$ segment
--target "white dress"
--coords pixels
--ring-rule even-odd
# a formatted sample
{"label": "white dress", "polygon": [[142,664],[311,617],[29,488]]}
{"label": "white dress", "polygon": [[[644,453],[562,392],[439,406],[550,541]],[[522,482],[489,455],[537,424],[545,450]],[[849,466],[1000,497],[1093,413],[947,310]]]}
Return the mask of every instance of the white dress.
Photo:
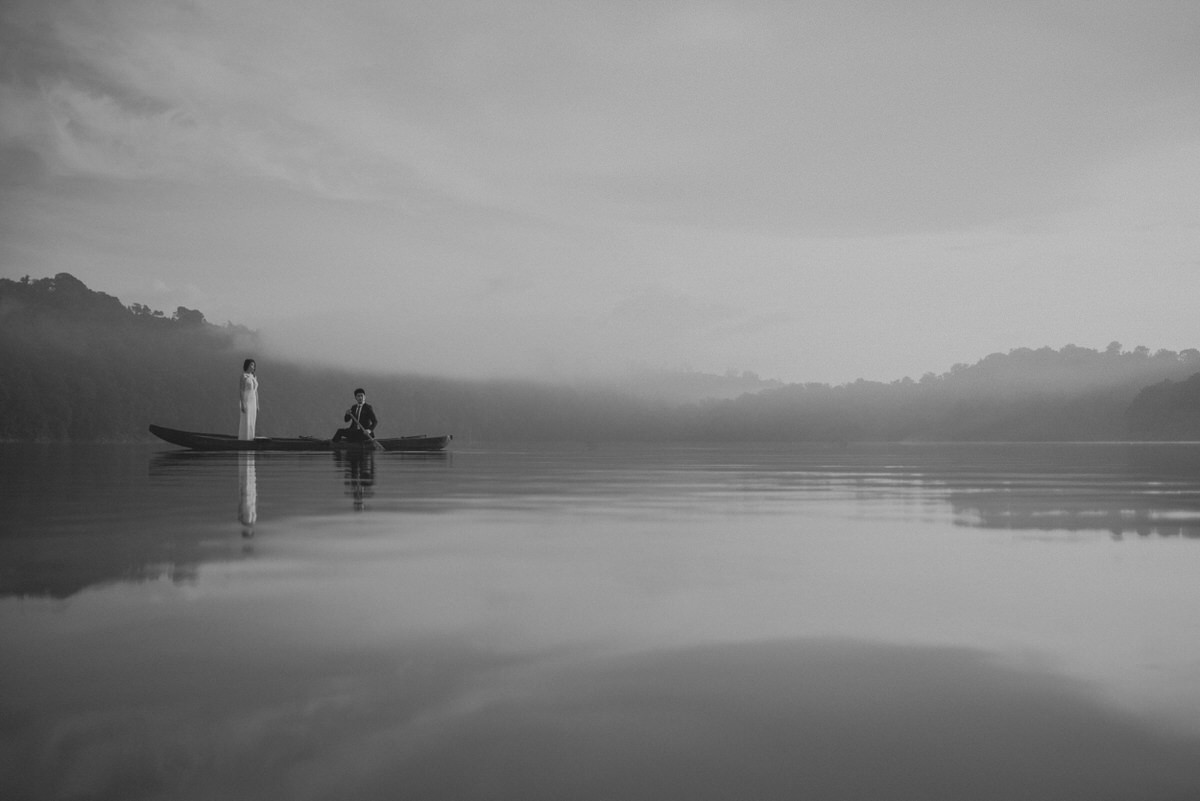
{"label": "white dress", "polygon": [[245,527],[243,534],[247,536],[253,536],[253,528],[256,521],[256,477],[255,452],[239,452],[239,477],[240,481],[239,504],[239,519]]}
{"label": "white dress", "polygon": [[258,408],[258,381],[255,375],[250,373],[243,373],[240,384],[240,405],[241,411],[239,423],[238,437],[242,440],[251,440],[255,438],[256,419]]}

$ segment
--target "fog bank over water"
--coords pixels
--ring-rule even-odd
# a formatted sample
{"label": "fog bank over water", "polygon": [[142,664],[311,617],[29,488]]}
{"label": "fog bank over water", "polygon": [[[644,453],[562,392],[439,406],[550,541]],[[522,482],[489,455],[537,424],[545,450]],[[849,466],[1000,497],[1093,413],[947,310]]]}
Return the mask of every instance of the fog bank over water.
{"label": "fog bank over water", "polygon": [[246,357],[258,359],[262,435],[329,437],[355,387],[366,388],[386,434],[449,433],[464,441],[791,441],[830,442],[927,440],[1044,441],[1200,438],[1200,350],[1129,349],[1114,341],[1103,350],[1079,347],[1016,349],[952,367],[949,372],[887,382],[861,380],[841,385],[769,381],[747,371],[717,375],[691,370],[630,370],[619,380],[581,382],[439,377],[278,361],[256,333],[242,326],[210,324],[201,311],[180,306],[170,315],[93,290],[67,272],[49,279],[0,280],[0,404],[0,439],[80,441],[146,439],[147,425],[218,433],[230,431],[237,406],[231,390]]}

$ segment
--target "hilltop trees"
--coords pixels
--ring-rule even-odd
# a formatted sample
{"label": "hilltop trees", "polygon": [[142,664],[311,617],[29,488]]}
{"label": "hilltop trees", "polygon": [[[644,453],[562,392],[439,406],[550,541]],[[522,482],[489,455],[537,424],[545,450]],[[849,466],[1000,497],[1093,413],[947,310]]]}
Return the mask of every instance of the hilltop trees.
{"label": "hilltop trees", "polygon": [[52,278],[12,281],[0,278],[0,439],[97,440],[130,439],[145,431],[148,419],[176,405],[195,409],[199,423],[219,423],[212,411],[225,396],[232,364],[242,349],[255,343],[254,332],[235,326],[218,327],[205,323],[202,313],[181,307],[171,318],[138,303],[126,308],[116,297],[91,290],[70,274],[60,273]]}

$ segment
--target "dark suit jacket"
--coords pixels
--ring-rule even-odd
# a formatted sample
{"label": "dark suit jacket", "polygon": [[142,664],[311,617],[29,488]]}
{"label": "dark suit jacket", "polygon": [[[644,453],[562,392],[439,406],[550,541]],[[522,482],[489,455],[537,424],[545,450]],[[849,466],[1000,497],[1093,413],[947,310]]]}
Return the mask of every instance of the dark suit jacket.
{"label": "dark suit jacket", "polygon": [[359,411],[357,405],[351,407],[344,416],[344,421],[350,424],[350,433],[355,434],[360,433],[358,427],[353,424],[354,415],[357,414],[359,422],[361,423],[362,427],[373,432],[377,428],[378,420],[372,406],[368,403],[364,403]]}

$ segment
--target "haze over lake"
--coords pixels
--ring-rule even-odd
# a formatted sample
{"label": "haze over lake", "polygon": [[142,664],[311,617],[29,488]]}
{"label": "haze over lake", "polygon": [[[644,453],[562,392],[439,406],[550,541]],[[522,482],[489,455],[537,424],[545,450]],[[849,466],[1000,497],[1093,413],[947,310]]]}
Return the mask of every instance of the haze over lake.
{"label": "haze over lake", "polygon": [[[0,800],[354,800],[1197,801],[1200,791],[1200,353],[1195,344],[1200,248],[1200,3],[1115,0],[1106,3],[644,2],[6,0],[0,17]],[[231,434],[251,407],[237,391],[245,359],[256,360],[258,436],[329,438],[360,386],[380,414],[374,435],[454,435],[450,453],[186,454],[149,440],[148,425]]]}
{"label": "haze over lake", "polygon": [[53,446],[0,444],[0,651],[3,655],[0,796],[7,798],[377,798],[486,799],[637,798],[1007,799],[1190,798],[1200,795],[1200,623],[1200,494],[1198,445],[1032,445],[475,447],[437,456],[301,454],[191,454],[140,445]]}

